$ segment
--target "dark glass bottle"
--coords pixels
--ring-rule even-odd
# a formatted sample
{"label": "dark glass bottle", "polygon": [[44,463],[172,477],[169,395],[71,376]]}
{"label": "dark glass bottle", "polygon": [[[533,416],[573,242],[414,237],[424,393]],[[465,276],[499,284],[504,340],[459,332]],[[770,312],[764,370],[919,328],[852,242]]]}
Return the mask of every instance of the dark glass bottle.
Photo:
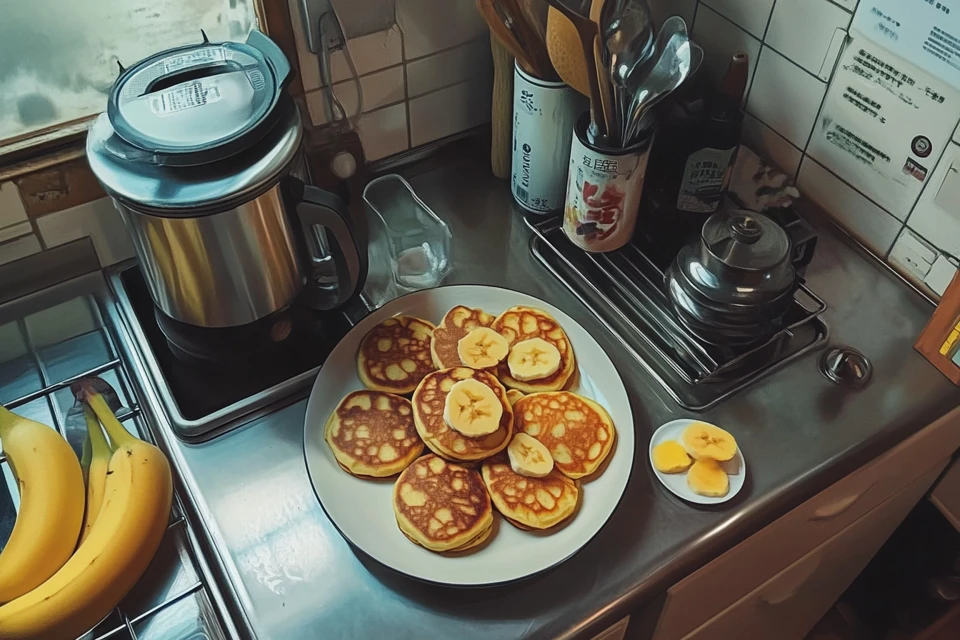
{"label": "dark glass bottle", "polygon": [[748,59],[746,53],[737,53],[732,57],[719,91],[707,101],[706,110],[697,135],[692,137],[696,147],[688,152],[679,186],[676,204],[678,210],[693,213],[711,214],[719,208],[728,187],[739,144],[743,119],[742,102],[748,76]]}

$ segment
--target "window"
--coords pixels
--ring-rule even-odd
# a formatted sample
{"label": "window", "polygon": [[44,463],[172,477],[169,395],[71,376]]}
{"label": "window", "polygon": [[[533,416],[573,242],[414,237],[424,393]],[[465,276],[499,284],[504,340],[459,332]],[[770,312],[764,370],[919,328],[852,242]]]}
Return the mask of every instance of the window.
{"label": "window", "polygon": [[118,73],[118,63],[128,66],[149,55],[172,47],[200,41],[202,28],[211,41],[242,40],[257,23],[253,0],[0,0],[0,141],[0,146],[45,134],[88,119],[104,110],[110,89]]}

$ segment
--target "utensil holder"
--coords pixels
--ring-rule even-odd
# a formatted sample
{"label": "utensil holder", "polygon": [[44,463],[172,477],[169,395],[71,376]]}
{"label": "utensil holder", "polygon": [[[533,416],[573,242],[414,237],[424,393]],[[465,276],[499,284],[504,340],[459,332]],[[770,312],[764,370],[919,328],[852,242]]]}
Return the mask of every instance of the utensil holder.
{"label": "utensil holder", "polygon": [[625,149],[614,149],[597,146],[588,140],[589,113],[585,112],[579,118],[574,129],[570,151],[563,226],[564,234],[577,246],[589,252],[605,252],[619,249],[631,239],[636,225],[646,170],[654,137],[654,130],[652,126],[639,142]]}
{"label": "utensil holder", "polygon": [[511,190],[515,201],[527,211],[543,214],[562,210],[568,156],[574,125],[578,115],[584,108],[585,99],[563,82],[541,80],[526,73],[515,62],[513,116],[513,147],[511,181]]}

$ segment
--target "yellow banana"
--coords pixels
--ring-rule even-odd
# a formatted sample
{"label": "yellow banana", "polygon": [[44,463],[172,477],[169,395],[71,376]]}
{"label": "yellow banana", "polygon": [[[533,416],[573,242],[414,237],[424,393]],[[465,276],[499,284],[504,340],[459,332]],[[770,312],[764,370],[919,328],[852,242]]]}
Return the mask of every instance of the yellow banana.
{"label": "yellow banana", "polygon": [[168,460],[158,448],[131,436],[115,418],[100,395],[90,390],[85,399],[105,428],[115,448],[108,467],[103,505],[86,539],[61,569],[39,587],[19,598],[0,607],[0,639],[23,639],[77,638],[94,626],[118,604],[141,576],[153,558],[166,530],[172,499],[172,477]]}
{"label": "yellow banana", "polygon": [[85,405],[83,409],[87,427],[90,445],[90,460],[87,477],[87,496],[82,527],[79,540],[81,544],[85,540],[98,516],[101,507],[103,503],[108,466],[112,455],[112,451],[101,429],[100,423],[91,409]]}
{"label": "yellow banana", "polygon": [[8,602],[34,589],[57,572],[68,560],[75,549],[82,521],[84,501],[82,471],[74,451],[55,429],[12,413],[0,406],[0,439],[3,449],[18,481],[21,505],[12,533],[0,556],[0,602]]}

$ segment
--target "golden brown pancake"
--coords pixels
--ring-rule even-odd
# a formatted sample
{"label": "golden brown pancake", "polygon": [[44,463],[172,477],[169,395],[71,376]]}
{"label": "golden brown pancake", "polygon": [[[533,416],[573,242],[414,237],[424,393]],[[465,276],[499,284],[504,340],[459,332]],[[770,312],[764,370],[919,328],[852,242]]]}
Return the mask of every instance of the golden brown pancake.
{"label": "golden brown pancake", "polygon": [[562,389],[576,369],[576,364],[572,346],[562,328],[554,318],[544,311],[524,306],[514,306],[498,316],[491,327],[506,338],[511,347],[518,342],[535,338],[540,338],[554,345],[560,353],[560,367],[555,373],[541,379],[525,381],[516,380],[510,374],[509,365],[505,359],[498,365],[497,376],[507,387],[519,390],[524,393],[533,393],[545,391],[556,391]]}
{"label": "golden brown pancake", "polygon": [[[484,459],[502,450],[508,445],[513,434],[513,411],[506,395],[506,390],[492,374],[463,367],[458,367],[429,373],[414,392],[412,400],[415,424],[419,435],[431,450],[447,459],[462,461],[472,461]],[[443,417],[446,395],[455,383],[468,378],[474,378],[490,387],[501,402],[503,410],[499,428],[491,434],[475,438],[468,437],[448,427]]]}
{"label": "golden brown pancake", "polygon": [[[445,555],[449,554],[454,556],[466,551],[474,549],[486,543],[492,535],[494,530],[494,526],[490,526],[480,533],[475,538],[456,548],[445,551],[439,552]],[[423,546],[416,540],[401,529],[401,531],[407,539],[419,546]]]}
{"label": "golden brown pancake", "polygon": [[514,405],[516,429],[536,438],[547,447],[555,461],[555,467],[568,477],[575,479],[590,475],[598,470],[612,449],[616,436],[616,432],[612,419],[604,408],[592,400],[567,391],[530,394],[521,399]]}
{"label": "golden brown pancake", "polygon": [[527,477],[516,473],[511,467],[507,454],[503,452],[485,461],[481,470],[483,479],[495,507],[508,520],[521,528],[546,529],[558,524],[574,514],[577,508],[580,492],[577,483],[554,468],[549,475],[542,478]]}
{"label": "golden brown pancake", "polygon": [[507,392],[507,398],[511,405],[515,405],[516,402],[525,395],[524,393],[515,389],[508,389]]}
{"label": "golden brown pancake", "polygon": [[466,336],[470,331],[480,327],[489,327],[493,324],[495,317],[479,309],[458,305],[448,311],[434,331],[431,343],[431,357],[436,368],[440,369],[464,366],[458,352],[458,346],[459,340]]}
{"label": "golden brown pancake", "polygon": [[416,431],[410,401],[405,398],[384,392],[362,390],[350,393],[342,399],[325,425],[324,436],[340,466],[350,473],[359,476],[385,477],[397,474],[423,453],[424,446]]}
{"label": "golden brown pancake", "polygon": [[434,325],[430,322],[409,316],[400,315],[388,319],[375,326],[362,340],[358,354],[358,370],[361,381],[369,389],[404,395],[412,392],[427,373],[435,370],[430,355],[430,343]]}
{"label": "golden brown pancake", "polygon": [[462,550],[482,543],[493,523],[493,512],[489,496],[479,472],[445,461],[431,453],[417,459],[400,474],[394,487],[393,504],[399,528],[412,541],[430,550],[439,552]]}

